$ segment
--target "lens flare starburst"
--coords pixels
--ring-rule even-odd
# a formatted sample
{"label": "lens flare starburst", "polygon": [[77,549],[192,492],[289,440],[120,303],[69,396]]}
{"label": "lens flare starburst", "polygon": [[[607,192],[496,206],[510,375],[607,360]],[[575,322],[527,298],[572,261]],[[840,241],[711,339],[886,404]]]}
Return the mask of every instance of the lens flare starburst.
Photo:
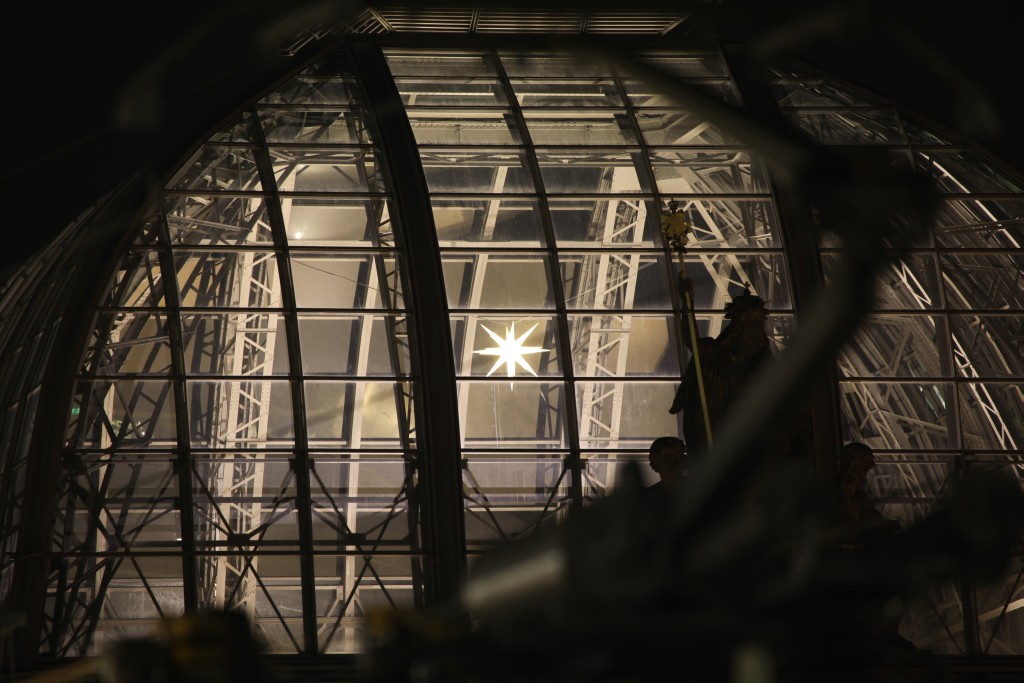
{"label": "lens flare starburst", "polygon": [[475,351],[475,354],[499,356],[487,374],[488,378],[504,364],[508,378],[514,377],[516,366],[520,367],[534,376],[538,375],[523,357],[528,354],[534,354],[549,351],[540,347],[528,346],[523,345],[525,341],[538,325],[536,324],[519,337],[516,336],[514,323],[506,330],[504,339],[485,326],[481,326],[495,342],[498,346]]}

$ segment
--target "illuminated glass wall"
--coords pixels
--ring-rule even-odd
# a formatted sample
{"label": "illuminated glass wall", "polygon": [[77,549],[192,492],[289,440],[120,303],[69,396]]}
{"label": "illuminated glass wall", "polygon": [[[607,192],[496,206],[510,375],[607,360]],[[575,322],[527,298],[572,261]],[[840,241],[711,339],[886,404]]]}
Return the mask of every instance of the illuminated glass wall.
{"label": "illuminated glass wall", "polygon": [[339,54],[267,95],[200,148],[163,190],[158,204],[126,251],[99,310],[70,409],[58,521],[42,651],[67,656],[101,649],[110,638],[147,633],[158,616],[180,613],[185,605],[234,607],[247,613],[273,652],[351,651],[359,647],[355,627],[373,606],[413,603],[420,592],[418,523],[408,495],[414,484],[409,350],[400,269],[385,182],[356,84]]}
{"label": "illuminated glass wall", "polygon": [[[675,289],[676,267],[660,236],[660,215],[674,199],[695,225],[686,271],[696,284],[701,334],[714,336],[722,329],[724,305],[747,285],[770,301],[773,339],[779,344],[791,326],[789,286],[767,182],[757,159],[710,124],[633,80],[621,78],[609,68],[559,55],[472,51],[387,50],[387,55],[420,149],[442,253],[458,384],[462,434],[467,543],[472,551],[530,533],[578,504],[612,489],[623,462],[635,460],[646,466],[646,447],[660,435],[681,435],[678,420],[668,413],[685,359]],[[730,101],[737,100],[722,61],[713,53],[651,54],[646,58]],[[503,350],[520,345],[522,362],[508,362]]]}

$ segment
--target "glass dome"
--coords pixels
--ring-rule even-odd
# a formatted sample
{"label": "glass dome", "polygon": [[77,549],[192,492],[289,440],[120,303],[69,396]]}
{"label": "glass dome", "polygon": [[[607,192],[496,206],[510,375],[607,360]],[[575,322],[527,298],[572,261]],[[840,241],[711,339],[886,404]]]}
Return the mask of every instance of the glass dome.
{"label": "glass dome", "polygon": [[[780,353],[796,325],[793,239],[777,216],[778,189],[756,153],[655,87],[609,66],[556,54],[502,50],[355,46],[339,43],[246,106],[194,150],[127,233],[110,278],[94,295],[88,333],[60,411],[61,444],[48,454],[56,510],[44,538],[48,560],[39,653],[59,657],[97,652],[113,639],[147,633],[158,618],[196,607],[230,606],[246,611],[274,653],[358,652],[367,612],[383,605],[422,605],[438,598],[466,558],[550,524],[612,489],[626,462],[647,464],[647,447],[659,435],[682,436],[681,419],[667,412],[687,361],[674,255],[661,238],[660,217],[673,200],[695,226],[685,258],[701,336],[715,336],[723,329],[725,305],[746,288],[767,300],[769,339]],[[777,112],[811,139],[834,148],[881,145],[898,165],[921,169],[944,194],[930,237],[895,259],[875,291],[875,310],[836,360],[836,403],[842,440],[870,444],[879,463],[868,483],[884,513],[908,526],[924,517],[963,468],[997,463],[1019,474],[1024,439],[1021,184],[967,144],[849,85],[794,67],[766,75]],[[3,294],[4,399],[0,437],[5,501],[3,591],[11,592],[25,497],[28,454],[36,403],[63,303],[74,291],[73,228],[20,277],[61,290],[51,307],[28,312],[36,292],[9,283]],[[901,631],[920,647],[951,653],[969,651],[963,633],[977,631],[986,652],[1019,654],[1024,645],[1018,560],[1006,580],[986,588],[950,583],[906,616]],[[742,106],[744,97],[719,51],[645,51],[642,58],[723,101]],[[842,246],[822,224],[815,269],[827,283]],[[448,411],[457,429],[448,437],[433,417]]]}

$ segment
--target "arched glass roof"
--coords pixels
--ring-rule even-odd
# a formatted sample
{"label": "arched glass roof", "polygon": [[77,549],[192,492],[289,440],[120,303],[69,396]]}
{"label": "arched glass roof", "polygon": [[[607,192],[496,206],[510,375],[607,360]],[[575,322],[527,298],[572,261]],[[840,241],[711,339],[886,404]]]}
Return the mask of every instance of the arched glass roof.
{"label": "arched glass roof", "polygon": [[[722,331],[725,305],[747,287],[768,301],[768,334],[777,353],[795,327],[792,237],[778,219],[777,189],[758,155],[713,124],[636,77],[564,55],[495,49],[355,48],[340,44],[256,100],[195,149],[130,232],[98,302],[64,410],[66,432],[53,458],[57,513],[45,542],[49,562],[39,643],[41,654],[63,656],[97,652],[114,638],[147,633],[157,619],[194,607],[230,606],[246,611],[274,653],[358,652],[367,612],[383,605],[420,605],[436,597],[439,568],[455,542],[460,560],[553,523],[613,488],[625,462],[645,463],[653,438],[681,434],[681,419],[667,413],[686,361],[673,255],[661,237],[660,217],[673,200],[695,226],[685,259],[702,336]],[[932,177],[944,196],[929,239],[900,252],[876,286],[874,311],[836,361],[840,437],[872,446],[878,462],[869,485],[885,514],[907,526],[925,517],[963,468],[997,464],[1019,474],[1024,438],[1020,184],[969,146],[858,89],[797,68],[767,76],[778,114],[816,141],[834,149],[874,145]],[[903,633],[919,646],[942,652],[968,652],[967,623],[990,653],[1019,653],[1023,642],[1018,560],[1006,580],[990,587],[946,585],[904,618]],[[11,554],[18,548],[33,403],[44,367],[13,360],[48,347],[27,337],[25,305],[35,296],[9,285],[0,304],[11,349],[2,371],[30,373],[4,384],[0,440],[5,500],[3,590],[11,590]],[[745,101],[721,53],[689,50],[643,53],[646,60],[732,105]],[[436,373],[449,373],[457,431],[447,443],[423,419]],[[843,245],[821,224],[816,268],[827,283]],[[43,270],[57,284],[70,282],[53,254]],[[418,263],[434,258],[440,277],[430,283],[417,274]],[[438,505],[459,521],[456,531],[437,521]],[[402,155],[398,137],[414,141],[416,156]],[[457,497],[439,496],[446,471]],[[429,360],[438,348],[451,367]],[[436,309],[409,303],[435,297]]]}

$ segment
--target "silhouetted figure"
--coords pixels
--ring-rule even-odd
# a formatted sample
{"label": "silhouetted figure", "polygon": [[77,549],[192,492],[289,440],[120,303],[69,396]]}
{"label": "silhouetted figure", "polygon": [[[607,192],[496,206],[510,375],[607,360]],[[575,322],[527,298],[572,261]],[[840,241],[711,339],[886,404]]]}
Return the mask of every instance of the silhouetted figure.
{"label": "silhouetted figure", "polygon": [[[734,400],[757,368],[772,356],[768,337],[764,331],[767,315],[764,299],[747,291],[735,298],[725,307],[725,318],[731,322],[716,338],[697,338],[697,344],[713,439],[715,429]],[[683,428],[686,445],[691,454],[703,450],[708,446],[701,399],[694,359],[691,358],[669,412],[673,415],[683,411]],[[693,300],[693,283],[687,277],[680,276],[678,283],[682,301]],[[684,334],[684,343],[693,352],[692,339]],[[690,311],[683,311],[683,317],[689,316]]]}
{"label": "silhouetted figure", "polygon": [[832,525],[827,544],[835,544],[848,549],[857,549],[873,542],[890,536],[900,531],[899,523],[884,517],[876,507],[874,501],[864,490],[868,473],[876,466],[872,448],[860,442],[852,442],[845,445],[842,450],[839,476],[827,483],[831,497],[829,514]]}
{"label": "silhouetted figure", "polygon": [[[827,551],[852,560],[862,556],[874,545],[892,537],[902,531],[899,523],[883,516],[864,489],[868,474],[875,466],[874,454],[871,448],[861,442],[852,442],[845,445],[841,452],[840,471],[838,477],[826,482],[830,496],[830,506],[828,511],[831,527],[827,530],[823,544]],[[914,649],[913,643],[897,634],[902,617],[901,611],[893,612],[883,608],[874,614],[870,639],[881,647],[891,649]]]}
{"label": "silhouetted figure", "polygon": [[654,440],[649,449],[649,461],[651,468],[660,476],[660,481],[648,487],[651,492],[669,492],[679,488],[683,480],[683,472],[686,463],[687,451],[686,445],[681,439],[671,436],[663,436]]}

